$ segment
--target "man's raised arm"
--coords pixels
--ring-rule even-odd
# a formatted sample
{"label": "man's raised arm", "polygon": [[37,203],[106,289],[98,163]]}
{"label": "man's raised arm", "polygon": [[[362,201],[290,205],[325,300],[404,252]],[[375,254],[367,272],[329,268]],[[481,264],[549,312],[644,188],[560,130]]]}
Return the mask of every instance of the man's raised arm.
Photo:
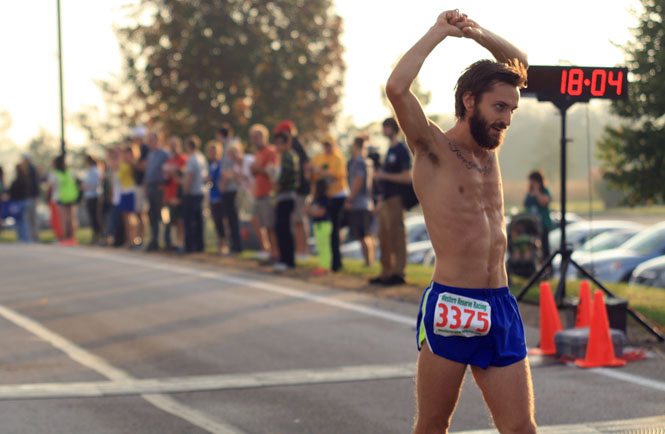
{"label": "man's raised arm", "polygon": [[464,13],[463,16],[464,19],[457,23],[457,27],[461,28],[464,37],[472,39],[492,53],[492,54],[498,62],[505,63],[519,61],[526,69],[528,66],[528,59],[526,54],[508,41],[488,30],[480,26],[472,20],[469,20]]}
{"label": "man's raised arm", "polygon": [[[386,93],[392,105],[399,123],[407,138],[407,142],[412,152],[427,150],[431,144],[432,138],[429,122],[416,96],[411,91],[411,86],[418,74],[426,58],[436,46],[448,36],[463,37],[463,31],[455,25],[465,18],[456,10],[442,13],[438,18],[436,24],[402,57],[393,71],[386,85]],[[466,30],[471,33],[474,30]]]}

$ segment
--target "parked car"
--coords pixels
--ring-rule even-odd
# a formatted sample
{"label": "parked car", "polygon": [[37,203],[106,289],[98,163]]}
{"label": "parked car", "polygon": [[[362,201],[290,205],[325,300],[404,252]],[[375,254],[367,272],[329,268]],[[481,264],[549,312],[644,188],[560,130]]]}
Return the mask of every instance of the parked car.
{"label": "parked car", "polygon": [[[595,220],[590,222],[584,221],[573,223],[566,226],[566,242],[571,245],[573,250],[577,250],[580,247],[589,239],[604,232],[625,229],[635,229],[639,230],[643,228],[642,225],[633,222],[620,220]],[[561,232],[560,228],[556,228],[549,232],[549,244],[551,250],[559,248],[561,240]]]}
{"label": "parked car", "polygon": [[665,222],[661,222],[641,231],[617,248],[596,253],[578,261],[579,265],[594,275],[598,280],[609,282],[615,282],[628,281],[634,269],[639,265],[651,259],[665,254]]}
{"label": "parked car", "polygon": [[665,288],[665,256],[660,256],[644,262],[635,268],[630,279],[630,284],[633,285],[637,284],[647,286]]}
{"label": "parked car", "polygon": [[433,247],[430,240],[429,239],[425,240],[419,241],[407,244],[407,263],[417,264],[432,265],[434,252]]}
{"label": "parked car", "polygon": [[[620,247],[625,242],[641,230],[637,228],[623,229],[606,231],[588,239],[582,246],[573,252],[572,258],[578,263],[587,259],[591,255],[603,251]],[[552,263],[553,270],[557,274],[560,268],[561,257],[557,256]],[[568,277],[576,277],[577,271],[574,267],[570,267],[567,271]]]}

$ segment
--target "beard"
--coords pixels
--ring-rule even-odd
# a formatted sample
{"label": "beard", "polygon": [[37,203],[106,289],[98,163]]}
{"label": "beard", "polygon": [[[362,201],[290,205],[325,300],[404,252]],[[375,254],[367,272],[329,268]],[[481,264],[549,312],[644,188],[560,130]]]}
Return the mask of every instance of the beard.
{"label": "beard", "polygon": [[[508,127],[502,122],[496,122],[490,125],[488,121],[482,116],[475,107],[473,112],[469,119],[470,132],[475,141],[483,148],[487,150],[494,150],[502,144],[504,136],[504,132]],[[499,130],[498,135],[494,136],[491,133],[495,127]]]}

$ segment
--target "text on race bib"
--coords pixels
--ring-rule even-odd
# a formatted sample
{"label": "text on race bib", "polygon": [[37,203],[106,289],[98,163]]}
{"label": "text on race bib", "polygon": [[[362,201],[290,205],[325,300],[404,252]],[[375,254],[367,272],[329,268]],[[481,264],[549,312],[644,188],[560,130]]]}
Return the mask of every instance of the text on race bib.
{"label": "text on race bib", "polygon": [[443,336],[455,336],[470,337],[487,335],[491,327],[491,307],[488,302],[450,293],[442,293],[439,296],[436,306],[433,330],[435,334]]}

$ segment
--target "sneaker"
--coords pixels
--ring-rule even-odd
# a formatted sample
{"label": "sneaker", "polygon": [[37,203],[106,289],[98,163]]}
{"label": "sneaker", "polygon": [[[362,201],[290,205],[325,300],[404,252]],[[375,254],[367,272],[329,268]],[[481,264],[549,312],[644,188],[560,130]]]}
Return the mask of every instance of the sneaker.
{"label": "sneaker", "polygon": [[258,251],[260,252],[256,252],[253,256],[253,259],[260,260],[266,260],[270,259],[270,253],[265,251]]}
{"label": "sneaker", "polygon": [[386,279],[383,283],[383,284],[389,286],[398,285],[402,285],[407,284],[405,280],[402,276],[398,275],[393,275]]}
{"label": "sneaker", "polygon": [[305,261],[309,259],[310,255],[308,254],[296,254],[296,260],[299,261]]}
{"label": "sneaker", "polygon": [[369,284],[377,285],[381,284],[385,284],[386,280],[380,276],[378,276],[378,277],[370,279],[369,282]]}
{"label": "sneaker", "polygon": [[330,270],[320,267],[318,267],[314,269],[310,272],[311,277],[312,276],[321,276],[326,275],[330,273]]}
{"label": "sneaker", "polygon": [[285,264],[280,262],[273,264],[272,269],[275,272],[282,272],[286,271],[289,267]]}

